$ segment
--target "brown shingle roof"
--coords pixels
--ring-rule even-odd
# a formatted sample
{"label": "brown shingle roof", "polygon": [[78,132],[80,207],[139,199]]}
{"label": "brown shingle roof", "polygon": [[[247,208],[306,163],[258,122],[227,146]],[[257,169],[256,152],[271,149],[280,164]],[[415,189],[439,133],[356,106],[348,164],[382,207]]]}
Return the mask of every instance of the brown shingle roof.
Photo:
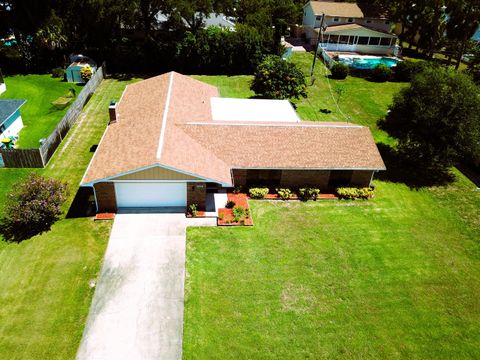
{"label": "brown shingle roof", "polygon": [[337,2],[325,1],[310,1],[309,3],[313,10],[316,15],[320,15],[324,14],[330,16],[348,17],[357,18],[363,18],[364,14],[360,8],[356,3]]}
{"label": "brown shingle roof", "polygon": [[368,128],[352,124],[307,122],[293,123],[265,123],[259,122],[244,124],[232,122],[214,122],[212,118],[210,98],[218,96],[218,90],[214,87],[180,74],[172,72],[130,85],[126,89],[118,106],[118,120],[108,127],[82,182],[86,184],[157,164],[226,184],[232,184],[231,168],[362,169],[384,170],[384,164]]}

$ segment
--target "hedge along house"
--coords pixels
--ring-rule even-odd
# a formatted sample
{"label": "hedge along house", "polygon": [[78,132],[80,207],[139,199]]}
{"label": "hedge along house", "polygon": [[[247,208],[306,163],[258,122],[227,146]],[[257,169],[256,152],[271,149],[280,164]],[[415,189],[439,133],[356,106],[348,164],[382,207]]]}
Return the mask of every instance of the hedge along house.
{"label": "hedge along house", "polygon": [[348,52],[355,52],[368,54],[389,55],[396,53],[397,36],[391,32],[392,23],[375,8],[362,9],[355,3],[351,3],[323,1],[310,1],[304,5],[303,24],[307,39],[312,45],[316,45],[321,25],[325,28],[323,34],[320,38],[320,47],[327,51]]}
{"label": "hedge along house", "polygon": [[238,185],[260,185],[292,187],[315,186],[327,190],[343,185],[369,186],[375,171],[386,169],[368,128],[346,123],[301,122],[289,101],[220,98],[217,88],[180,74],[172,72],[127,86],[120,102],[111,111],[111,120],[80,185],[93,187],[98,212],[114,212],[121,208],[142,208],[175,207],[183,211],[188,204],[197,204],[200,210],[205,209],[208,195]]}
{"label": "hedge along house", "polygon": [[0,100],[0,140],[7,138],[16,138],[23,127],[23,123],[20,112],[20,108],[26,103],[26,100]]}

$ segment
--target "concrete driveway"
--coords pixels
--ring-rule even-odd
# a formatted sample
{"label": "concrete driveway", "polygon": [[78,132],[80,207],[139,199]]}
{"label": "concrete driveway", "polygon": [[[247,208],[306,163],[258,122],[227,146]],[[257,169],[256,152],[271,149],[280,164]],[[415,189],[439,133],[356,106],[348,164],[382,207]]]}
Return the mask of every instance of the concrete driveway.
{"label": "concrete driveway", "polygon": [[186,227],[190,225],[214,225],[213,219],[186,219],[183,214],[118,214],[115,220],[81,343],[76,358],[82,360],[143,359],[182,359],[182,349],[184,289],[185,267],[185,239]]}

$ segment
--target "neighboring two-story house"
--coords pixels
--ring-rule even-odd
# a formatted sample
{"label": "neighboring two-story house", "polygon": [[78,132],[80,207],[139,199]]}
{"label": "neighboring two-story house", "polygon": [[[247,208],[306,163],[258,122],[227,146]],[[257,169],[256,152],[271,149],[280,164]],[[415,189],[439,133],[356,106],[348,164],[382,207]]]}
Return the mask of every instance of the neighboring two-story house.
{"label": "neighboring two-story house", "polygon": [[[397,41],[397,36],[391,32],[392,24],[386,17],[379,14],[367,14],[355,3],[344,3],[328,1],[310,1],[304,6],[303,21],[303,25],[307,39],[312,45],[316,45],[318,38],[320,41],[320,47],[328,51],[349,52],[353,52],[370,54],[389,55],[394,54]],[[319,35],[321,25],[325,30]]]}

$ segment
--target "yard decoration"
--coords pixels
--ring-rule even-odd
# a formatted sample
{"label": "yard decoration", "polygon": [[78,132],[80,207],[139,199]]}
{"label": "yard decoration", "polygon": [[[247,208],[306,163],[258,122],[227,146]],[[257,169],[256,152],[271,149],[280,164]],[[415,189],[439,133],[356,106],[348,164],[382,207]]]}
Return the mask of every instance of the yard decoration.
{"label": "yard decoration", "polygon": [[93,74],[92,68],[89,66],[84,66],[80,71],[81,78],[86,82],[88,82],[91,78]]}
{"label": "yard decoration", "polygon": [[51,226],[59,219],[62,212],[61,208],[67,197],[68,193],[67,184],[51,178],[48,179],[35,174],[29,176],[26,180],[13,186],[13,191],[8,195],[3,217],[0,221],[0,233],[6,241],[19,242],[30,238],[34,236],[50,230]]}

